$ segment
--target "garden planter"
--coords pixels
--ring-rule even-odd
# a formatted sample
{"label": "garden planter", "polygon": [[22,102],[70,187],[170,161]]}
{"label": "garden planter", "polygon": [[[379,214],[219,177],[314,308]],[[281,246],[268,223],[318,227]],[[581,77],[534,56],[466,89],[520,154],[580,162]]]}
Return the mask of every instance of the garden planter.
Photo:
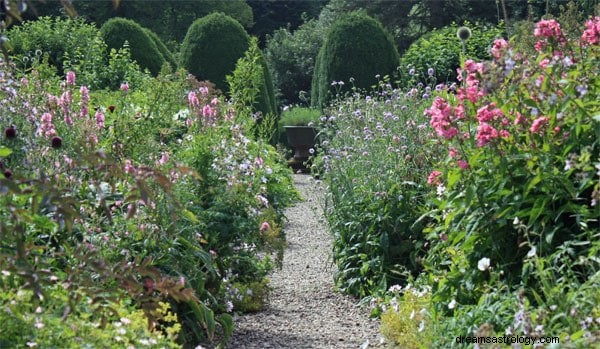
{"label": "garden planter", "polygon": [[308,126],[285,126],[286,133],[289,145],[293,148],[294,152],[293,158],[287,163],[294,168],[302,168],[304,162],[310,157],[309,149],[314,148],[316,140],[316,131],[314,127]]}

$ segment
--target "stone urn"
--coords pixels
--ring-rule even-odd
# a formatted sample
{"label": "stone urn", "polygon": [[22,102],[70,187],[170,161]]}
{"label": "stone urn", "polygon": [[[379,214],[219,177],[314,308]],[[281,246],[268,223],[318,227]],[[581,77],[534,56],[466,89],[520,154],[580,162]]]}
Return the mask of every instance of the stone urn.
{"label": "stone urn", "polygon": [[296,168],[296,164],[299,167],[303,167],[302,164],[307,161],[310,155],[309,149],[314,148],[316,141],[316,136],[317,136],[315,128],[311,126],[284,126],[289,144],[294,151],[293,158],[287,162],[293,167]]}

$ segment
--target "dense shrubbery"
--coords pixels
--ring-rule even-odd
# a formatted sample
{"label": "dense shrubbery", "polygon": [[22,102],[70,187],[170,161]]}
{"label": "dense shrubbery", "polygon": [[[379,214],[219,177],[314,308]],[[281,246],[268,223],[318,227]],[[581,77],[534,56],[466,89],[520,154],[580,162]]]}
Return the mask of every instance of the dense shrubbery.
{"label": "dense shrubbery", "polygon": [[353,13],[345,16],[333,23],[328,32],[324,43],[319,52],[314,70],[311,94],[311,104],[318,107],[322,107],[333,97],[331,87],[332,81],[341,81],[359,88],[369,88],[377,83],[377,75],[383,76],[392,74],[398,66],[399,56],[391,37],[377,21],[366,15],[358,13]]}
{"label": "dense shrubbery", "polygon": [[80,20],[54,18],[44,17],[12,28],[7,33],[9,40],[9,54],[19,69],[23,71],[28,71],[34,68],[46,78],[52,78],[55,72],[63,78],[66,71],[74,71],[82,84],[94,89],[110,88],[115,90],[122,82],[127,81],[133,86],[139,85],[144,78],[137,64],[131,61],[130,53],[128,48],[109,51],[98,29]]}
{"label": "dense shrubbery", "polygon": [[143,28],[146,33],[154,43],[166,62],[171,66],[171,69],[177,69],[177,61],[172,53],[158,36],[158,35],[151,30],[146,28]]}
{"label": "dense shrubbery", "polygon": [[[423,158],[420,169],[433,169],[427,174],[411,171],[409,175],[422,176],[411,181],[421,184],[418,194],[409,186],[393,191],[412,177],[405,175],[391,182],[377,173],[394,152],[393,145],[386,155],[371,156],[374,145],[386,136],[389,126],[381,120],[374,128],[362,120],[377,120],[386,106],[375,98],[370,99],[374,109],[357,108],[358,95],[334,106],[338,125],[342,126],[332,139],[331,163],[345,170],[328,172],[332,198],[329,211],[335,242],[334,251],[342,276],[353,275],[342,285],[344,290],[357,294],[380,291],[390,284],[377,286],[367,271],[379,269],[380,261],[385,260],[383,235],[393,228],[367,230],[386,219],[385,210],[375,204],[356,204],[357,190],[369,201],[382,200],[392,191],[395,206],[411,208],[400,213],[423,212],[419,219],[412,218],[409,227],[423,229],[422,243],[428,247],[420,260],[425,272],[413,281],[427,298],[413,300],[414,288],[395,286],[381,299],[376,313],[382,314],[382,328],[388,340],[404,346],[418,348],[422,344],[414,341],[416,331],[433,338],[432,347],[453,347],[457,336],[529,336],[538,338],[556,336],[565,347],[594,347],[600,340],[598,294],[600,265],[597,260],[600,188],[599,179],[599,67],[600,17],[587,21],[583,31],[565,32],[554,19],[538,22],[533,37],[518,39],[536,42],[533,47],[517,46],[501,39],[494,42],[491,51],[492,61],[485,64],[467,60],[459,74],[460,85],[450,88],[439,86],[425,112],[429,126],[422,125],[424,152],[430,147],[448,155]],[[412,130],[408,128],[397,133],[398,140],[411,139]],[[409,166],[401,164],[394,174]],[[338,254],[354,248],[353,254]],[[419,315],[406,318],[407,311]],[[358,125],[349,128],[347,120]],[[352,259],[362,261],[351,266]],[[347,144],[337,139],[350,139]]]}
{"label": "dense shrubbery", "polygon": [[148,69],[152,75],[157,76],[165,62],[165,59],[156,45],[154,41],[147,33],[147,31],[134,21],[122,18],[113,18],[104,23],[100,29],[100,31],[109,49],[119,50],[127,42],[130,49],[132,58],[144,69]]}
{"label": "dense shrubbery", "polygon": [[[460,67],[460,60],[463,48],[461,40],[457,36],[458,25],[451,25],[428,33],[413,43],[403,55],[400,61],[400,79],[402,87],[409,87],[419,82],[425,82],[433,78],[438,84],[456,80],[456,69]],[[490,58],[489,50],[494,40],[504,34],[501,26],[493,27],[476,24],[464,23],[471,31],[471,37],[464,46],[465,59],[483,60]]]}
{"label": "dense shrubbery", "polygon": [[233,72],[237,60],[243,57],[249,46],[250,38],[239,22],[221,13],[214,13],[197,20],[190,26],[181,47],[180,65],[201,80],[209,80],[224,92],[228,91],[226,76]]}
{"label": "dense shrubbery", "polygon": [[282,103],[285,104],[306,103],[310,96],[311,85],[317,54],[323,43],[327,27],[317,20],[312,20],[300,26],[293,33],[289,30],[284,28],[276,30],[272,35],[268,37],[265,49],[265,55],[273,74],[274,83]]}
{"label": "dense shrubbery", "polygon": [[[284,238],[281,229],[283,208],[296,198],[287,169],[274,148],[253,136],[254,120],[247,114],[240,114],[208,84],[201,83],[181,72],[143,81],[137,89],[122,82],[119,91],[92,91],[78,84],[76,74],[68,71],[63,82],[46,71],[43,76],[35,69],[22,76],[16,76],[16,67],[3,62],[0,72],[0,124],[3,132],[0,142],[0,187],[5,194],[0,198],[0,262],[2,295],[2,312],[9,305],[21,315],[3,324],[9,333],[14,326],[46,326],[56,334],[58,317],[71,314],[74,327],[64,327],[62,334],[84,346],[100,340],[99,332],[85,332],[93,325],[107,326],[104,336],[121,332],[114,327],[121,317],[140,322],[142,312],[152,325],[165,329],[178,325],[178,342],[190,344],[218,338],[226,340],[232,329],[231,313],[234,302],[241,309],[256,309],[266,297],[268,286],[264,277],[281,258]],[[174,340],[160,339],[161,332],[142,332],[124,332],[120,338],[138,346],[148,341],[166,344]],[[40,346],[47,344],[46,332],[33,329],[25,339]],[[9,296],[23,290],[34,292],[25,305]],[[239,289],[254,289],[259,298],[238,299]],[[178,321],[158,310],[161,302],[168,302]],[[63,285],[65,293],[55,293],[50,285]],[[39,305],[43,312],[38,316],[29,313]]]}
{"label": "dense shrubbery", "polygon": [[325,128],[322,132],[322,157],[316,163],[322,163],[330,190],[326,211],[326,216],[334,237],[334,261],[338,264],[337,284],[340,289],[359,297],[364,297],[394,284],[404,282],[409,274],[417,274],[422,269],[421,260],[424,256],[425,236],[422,231],[423,225],[413,224],[423,213],[424,197],[427,192],[426,175],[430,172],[432,162],[439,154],[436,145],[429,142],[429,131],[422,113],[428,100],[423,100],[420,93],[406,94],[381,80],[378,89],[372,94],[366,95],[356,92],[347,98],[334,103],[328,110]]}

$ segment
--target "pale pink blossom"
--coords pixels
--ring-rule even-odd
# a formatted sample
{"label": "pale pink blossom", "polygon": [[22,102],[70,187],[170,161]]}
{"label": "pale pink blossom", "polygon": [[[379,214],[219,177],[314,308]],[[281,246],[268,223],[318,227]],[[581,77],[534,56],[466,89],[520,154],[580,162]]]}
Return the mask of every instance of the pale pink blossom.
{"label": "pale pink blossom", "polygon": [[600,42],[600,17],[597,16],[585,22],[585,29],[582,35],[581,39],[584,44],[589,45],[598,45]]}
{"label": "pale pink blossom", "polygon": [[427,183],[431,185],[437,185],[441,183],[441,178],[440,178],[442,174],[441,172],[434,170],[433,170],[428,177]]}
{"label": "pale pink blossom", "polygon": [[536,118],[533,122],[530,128],[530,132],[535,133],[539,133],[543,132],[544,127],[548,125],[549,119],[548,117],[542,117],[544,116]]}
{"label": "pale pink blossom", "polygon": [[75,81],[76,77],[74,72],[72,71],[68,71],[66,75],[66,81],[68,85],[75,85]]}

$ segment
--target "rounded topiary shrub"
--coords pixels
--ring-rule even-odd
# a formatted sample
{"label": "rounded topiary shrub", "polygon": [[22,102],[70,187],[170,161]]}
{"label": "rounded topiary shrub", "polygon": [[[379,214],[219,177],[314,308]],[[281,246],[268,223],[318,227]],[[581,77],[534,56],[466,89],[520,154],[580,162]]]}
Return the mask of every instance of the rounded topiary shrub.
{"label": "rounded topiary shrub", "polygon": [[[413,43],[403,55],[400,62],[400,77],[402,86],[409,86],[417,82],[424,82],[433,80],[439,83],[450,81],[456,81],[456,70],[460,65],[460,56],[462,52],[462,43],[457,35],[458,25],[454,24],[428,33]],[[494,39],[503,35],[503,27],[489,27],[464,23],[471,31],[471,35],[465,42],[465,59],[484,60],[490,58],[489,51]]]}
{"label": "rounded topiary shrub", "polygon": [[122,18],[113,18],[104,23],[100,30],[109,49],[118,49],[122,47],[127,40],[132,58],[139,64],[142,69],[148,69],[155,77],[159,73],[165,61],[165,59],[154,42],[148,34],[146,30],[134,21]]}
{"label": "rounded topiary shrub", "polygon": [[155,44],[162,55],[165,61],[170,64],[173,69],[177,69],[177,63],[175,57],[159,37],[158,35],[151,30],[147,28],[143,28],[144,30],[152,40]]}
{"label": "rounded topiary shrub", "polygon": [[197,20],[191,25],[182,44],[180,58],[180,64],[198,79],[212,81],[221,91],[228,92],[226,77],[234,71],[237,60],[243,57],[249,46],[250,37],[239,22],[232,18],[221,13],[214,13]]}
{"label": "rounded topiary shrub", "polygon": [[399,56],[391,36],[378,21],[364,14],[358,13],[350,13],[333,23],[327,34],[325,41],[319,52],[313,77],[311,102],[313,106],[322,107],[331,95],[331,85],[333,81],[343,81],[347,87],[352,77],[354,87],[367,88],[377,83],[376,75],[384,76],[392,74],[398,66]]}

